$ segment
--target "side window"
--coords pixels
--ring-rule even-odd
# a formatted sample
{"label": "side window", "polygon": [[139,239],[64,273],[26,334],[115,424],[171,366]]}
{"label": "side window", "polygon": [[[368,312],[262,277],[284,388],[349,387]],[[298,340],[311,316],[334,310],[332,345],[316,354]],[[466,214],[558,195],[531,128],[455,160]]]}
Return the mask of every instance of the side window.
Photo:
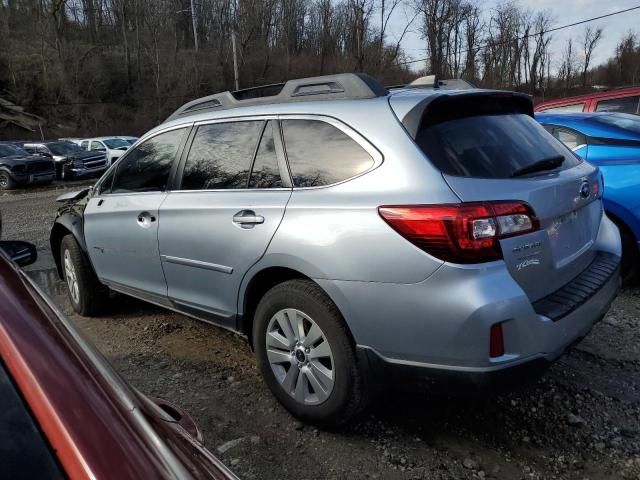
{"label": "side window", "polygon": [[358,143],[341,130],[326,122],[318,120],[297,120],[293,119],[282,121],[286,152],[293,179],[294,187],[307,187],[328,185],[348,179],[366,171],[374,165],[374,159]]}
{"label": "side window", "polygon": [[86,149],[84,150],[88,150],[89,145],[89,141],[82,141],[81,144],[81,148]]}
{"label": "side window", "polygon": [[558,112],[562,112],[566,113],[573,112],[583,112],[585,104],[583,103],[579,103],[575,104],[567,105],[555,107],[541,110],[547,113]]}
{"label": "side window", "polygon": [[106,151],[106,149],[104,145],[100,142],[96,141],[92,141],[90,150],[93,151]]}
{"label": "side window", "polygon": [[279,169],[274,139],[274,121],[269,121],[266,125],[255,159],[249,183],[249,188],[276,188],[283,187]]}
{"label": "side window", "polygon": [[11,479],[22,478],[26,479],[31,478],[61,479],[65,477],[59,468],[54,454],[33,418],[26,404],[2,363],[0,361],[0,431],[2,435],[0,439],[0,478]]}
{"label": "side window", "polygon": [[639,96],[631,96],[629,97],[625,97],[598,101],[596,107],[596,111],[603,111],[623,113],[636,114],[638,113]]}
{"label": "side window", "polygon": [[566,129],[560,127],[556,127],[553,133],[556,138],[566,145],[569,149],[573,150],[579,146],[587,144],[586,137],[578,132]]}
{"label": "side window", "polygon": [[118,162],[112,189],[112,193],[144,192],[165,190],[167,185],[172,165],[186,129],[182,128],[160,134],[155,136],[129,151]]}
{"label": "side window", "polygon": [[187,158],[184,169],[181,190],[232,189],[247,188],[251,163],[264,121],[239,121],[237,122],[219,123],[200,126],[197,131]]}

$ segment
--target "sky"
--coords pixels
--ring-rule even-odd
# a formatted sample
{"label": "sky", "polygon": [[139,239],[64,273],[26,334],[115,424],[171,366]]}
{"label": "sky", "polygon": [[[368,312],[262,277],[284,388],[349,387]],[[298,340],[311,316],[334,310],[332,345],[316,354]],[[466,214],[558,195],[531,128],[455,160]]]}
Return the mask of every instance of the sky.
{"label": "sky", "polygon": [[[578,44],[586,25],[603,28],[603,37],[592,55],[592,65],[596,65],[605,61],[614,54],[615,46],[624,34],[630,31],[640,33],[640,10],[629,12],[558,31],[552,33],[551,52],[555,62],[559,64],[561,54],[568,39],[573,38]],[[511,0],[520,7],[534,11],[548,10],[554,19],[553,26],[560,26],[636,6],[640,6],[640,0]],[[420,34],[420,18],[417,18],[412,25],[411,32],[406,35],[402,43],[404,49],[409,60],[424,58],[426,45]],[[388,41],[395,41],[399,37],[407,22],[407,18],[411,19],[411,12],[398,9],[394,14],[389,30]],[[471,0],[481,7],[486,14],[499,3],[504,3],[499,0]],[[412,65],[413,69],[418,70],[425,68],[425,62],[420,62]],[[558,65],[552,65],[552,70],[556,69]],[[578,52],[579,59],[583,53]]]}

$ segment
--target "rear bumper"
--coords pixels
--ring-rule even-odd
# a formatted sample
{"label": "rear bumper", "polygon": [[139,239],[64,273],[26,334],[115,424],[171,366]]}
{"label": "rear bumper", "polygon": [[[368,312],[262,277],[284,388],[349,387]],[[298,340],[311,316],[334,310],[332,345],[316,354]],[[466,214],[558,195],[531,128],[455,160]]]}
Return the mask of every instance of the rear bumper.
{"label": "rear bumper", "polygon": [[582,340],[605,315],[616,296],[620,285],[620,270],[619,265],[614,274],[588,301],[568,315],[557,321],[541,316],[536,319],[537,323],[531,331],[534,336],[531,342],[545,347],[541,351],[525,356],[519,356],[509,353],[492,365],[478,366],[437,364],[386,357],[370,347],[358,345],[358,351],[361,359],[365,360],[369,370],[379,377],[391,379],[421,378],[451,383],[463,387],[492,388],[509,388],[526,382],[542,374],[555,360]]}
{"label": "rear bumper", "polygon": [[[492,262],[477,268],[444,265],[422,283],[400,284],[327,280],[316,280],[330,296],[343,314],[359,349],[373,369],[385,376],[395,376],[399,371],[420,376],[470,379],[475,383],[490,383],[497,379],[511,376],[510,369],[516,369],[516,378],[526,371],[543,369],[588,334],[595,324],[606,314],[620,287],[620,237],[614,224],[604,216],[594,249],[612,263],[612,268],[598,286],[554,319],[541,313],[511,276],[504,262]],[[489,357],[490,329],[495,323],[502,323],[505,352],[501,357]],[[583,274],[590,274],[589,266]],[[594,280],[587,275],[586,280]]]}

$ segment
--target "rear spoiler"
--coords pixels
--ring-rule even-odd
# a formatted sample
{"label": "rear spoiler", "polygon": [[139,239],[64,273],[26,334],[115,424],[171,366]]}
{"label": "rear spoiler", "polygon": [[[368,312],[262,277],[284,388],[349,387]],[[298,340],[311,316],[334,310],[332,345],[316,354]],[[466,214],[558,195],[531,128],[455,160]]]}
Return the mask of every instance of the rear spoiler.
{"label": "rear spoiler", "polygon": [[524,114],[534,117],[532,97],[523,93],[503,91],[483,90],[469,91],[443,92],[436,95],[427,96],[411,109],[402,120],[403,125],[414,140],[420,128],[429,126],[451,120],[473,116],[487,115]]}

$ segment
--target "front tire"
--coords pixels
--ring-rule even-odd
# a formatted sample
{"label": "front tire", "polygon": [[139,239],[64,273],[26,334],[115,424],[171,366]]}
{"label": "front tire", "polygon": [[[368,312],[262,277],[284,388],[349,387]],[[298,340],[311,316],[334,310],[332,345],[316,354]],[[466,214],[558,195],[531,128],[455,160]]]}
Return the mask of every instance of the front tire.
{"label": "front tire", "polygon": [[60,250],[60,254],[63,276],[67,286],[69,300],[74,310],[79,314],[85,316],[97,316],[104,312],[109,298],[109,289],[100,283],[91,266],[87,257],[78,244],[73,235],[69,234],[62,239]]}
{"label": "front tire", "polygon": [[264,295],[256,308],[253,330],[253,342],[259,368],[270,390],[288,411],[303,421],[329,428],[342,426],[352,420],[366,407],[368,399],[363,372],[358,362],[349,333],[338,309],[317,284],[307,280],[291,280],[275,286]]}
{"label": "front tire", "polygon": [[0,170],[0,189],[3,190],[8,190],[14,188],[16,184],[12,177],[11,176],[8,172],[4,170]]}

